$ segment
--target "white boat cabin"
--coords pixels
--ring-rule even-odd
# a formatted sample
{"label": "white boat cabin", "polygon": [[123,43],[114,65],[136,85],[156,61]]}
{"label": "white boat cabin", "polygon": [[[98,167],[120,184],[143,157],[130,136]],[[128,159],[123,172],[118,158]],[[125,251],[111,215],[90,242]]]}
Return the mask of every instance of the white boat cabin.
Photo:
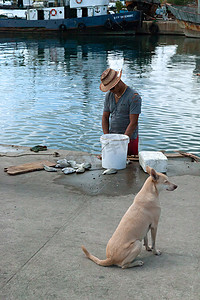
{"label": "white boat cabin", "polygon": [[109,0],[53,0],[45,1],[17,0],[21,2],[18,9],[10,8],[0,9],[0,15],[4,15],[10,18],[25,18],[29,20],[45,20],[56,19],[89,17],[94,16],[103,15],[107,14],[108,7],[109,3]]}

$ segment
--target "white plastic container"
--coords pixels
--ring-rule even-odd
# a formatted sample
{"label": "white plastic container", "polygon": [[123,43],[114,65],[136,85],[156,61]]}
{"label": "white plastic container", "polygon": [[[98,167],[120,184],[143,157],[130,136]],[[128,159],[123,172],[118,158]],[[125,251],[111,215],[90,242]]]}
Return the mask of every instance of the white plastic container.
{"label": "white plastic container", "polygon": [[102,147],[102,167],[108,169],[112,168],[120,170],[120,169],[124,169],[126,168],[127,154],[129,139],[130,138],[126,135],[122,134],[105,134],[101,136],[100,140]]}
{"label": "white plastic container", "polygon": [[167,166],[168,160],[166,156],[161,152],[157,151],[142,151],[140,152],[139,153],[139,162],[144,171],[146,172],[146,167],[147,165],[152,168],[154,168],[157,172],[166,173],[167,171]]}

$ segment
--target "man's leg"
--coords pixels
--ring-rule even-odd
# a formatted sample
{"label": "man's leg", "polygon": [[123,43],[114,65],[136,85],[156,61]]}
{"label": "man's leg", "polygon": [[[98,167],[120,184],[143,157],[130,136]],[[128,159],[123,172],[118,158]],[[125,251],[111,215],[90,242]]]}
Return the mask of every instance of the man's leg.
{"label": "man's leg", "polygon": [[137,135],[137,138],[134,140],[130,140],[130,141],[128,145],[128,155],[138,155],[138,145],[139,139]]}

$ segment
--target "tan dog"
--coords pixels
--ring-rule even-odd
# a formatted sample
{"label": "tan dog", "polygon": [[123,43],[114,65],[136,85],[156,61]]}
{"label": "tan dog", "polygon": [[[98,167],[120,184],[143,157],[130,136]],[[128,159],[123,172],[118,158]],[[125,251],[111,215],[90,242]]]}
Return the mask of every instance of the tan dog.
{"label": "tan dog", "polygon": [[[128,268],[136,266],[143,266],[143,261],[134,261],[141,251],[142,247],[142,239],[144,239],[144,245],[147,251],[152,251],[156,256],[161,254],[160,250],[156,250],[155,244],[157,228],[161,210],[159,200],[159,192],[164,189],[171,191],[175,190],[178,187],[174,184],[169,182],[168,177],[162,173],[158,173],[153,169],[147,166],[146,170],[150,176],[148,177],[139,193],[136,196],[133,203],[122,218],[116,230],[107,244],[106,253],[107,258],[105,260],[101,260],[89,253],[83,245],[82,248],[87,257],[99,265],[106,266],[116,265],[123,268]],[[148,247],[148,242],[147,233],[151,228],[152,247]]]}

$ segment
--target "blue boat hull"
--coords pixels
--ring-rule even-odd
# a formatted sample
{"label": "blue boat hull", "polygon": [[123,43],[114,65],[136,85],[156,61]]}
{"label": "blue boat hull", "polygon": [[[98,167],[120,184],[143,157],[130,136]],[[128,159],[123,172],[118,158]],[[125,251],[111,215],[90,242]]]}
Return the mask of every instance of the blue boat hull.
{"label": "blue boat hull", "polygon": [[40,31],[43,32],[53,31],[57,32],[70,33],[89,34],[93,33],[97,35],[99,34],[112,33],[120,34],[134,32],[137,27],[140,23],[141,17],[141,11],[131,11],[133,12],[128,12],[116,14],[111,14],[99,16],[86,17],[78,18],[65,19],[45,20],[37,20],[15,19],[0,19],[0,31],[16,31],[36,32]]}

